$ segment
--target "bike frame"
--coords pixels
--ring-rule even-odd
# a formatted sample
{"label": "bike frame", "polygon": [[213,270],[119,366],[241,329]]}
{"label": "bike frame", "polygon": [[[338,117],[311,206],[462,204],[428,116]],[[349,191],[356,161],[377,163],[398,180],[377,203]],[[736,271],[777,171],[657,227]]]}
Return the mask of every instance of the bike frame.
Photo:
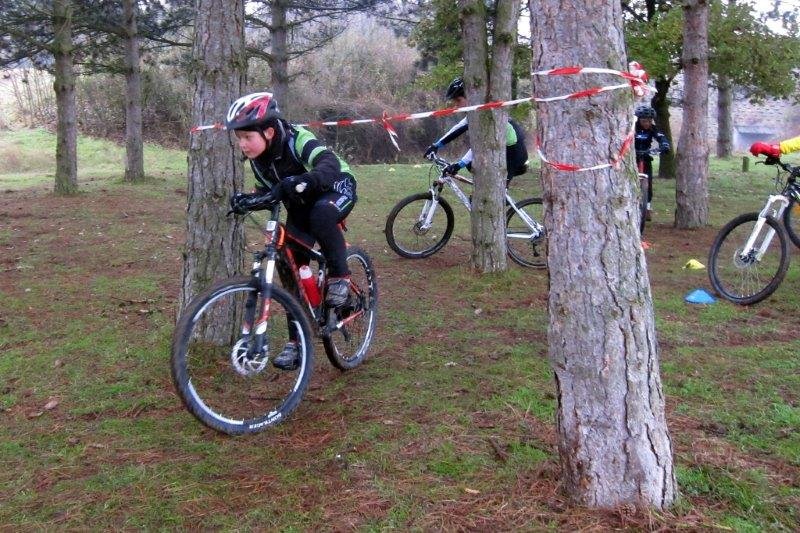
{"label": "bike frame", "polygon": [[[328,309],[323,299],[316,307],[312,305],[299,276],[299,269],[291,249],[287,245],[288,241],[301,246],[319,266],[320,277],[318,281],[321,292],[325,284],[326,262],[324,255],[318,250],[308,245],[290,233],[280,221],[280,203],[276,203],[271,209],[271,216],[264,226],[264,250],[255,253],[251,273],[253,284],[260,291],[249,295],[245,306],[246,312],[242,330],[243,335],[249,334],[255,319],[255,342],[248,344],[250,354],[260,353],[264,341],[263,337],[270,317],[270,303],[274,277],[278,262],[282,257],[286,260],[292,275],[296,289],[312,323],[317,325],[317,334],[324,337],[338,330],[364,313],[363,309],[337,322],[333,318],[334,313],[325,313]],[[263,296],[257,320],[254,313],[259,292]]]}
{"label": "bike frame", "polygon": [[[471,209],[471,202],[468,196],[458,186],[457,181],[474,186],[473,180],[458,174],[448,175],[441,171],[447,166],[447,161],[437,157],[434,161],[441,174],[431,185],[429,190],[432,200],[425,201],[419,220],[421,229],[429,229],[431,225],[444,185],[448,186],[469,212]],[[512,234],[506,236],[516,238],[527,239],[536,238],[544,232],[543,225],[531,218],[522,210],[518,208],[515,202],[506,189],[505,194],[505,201],[520,217],[534,234]]]}

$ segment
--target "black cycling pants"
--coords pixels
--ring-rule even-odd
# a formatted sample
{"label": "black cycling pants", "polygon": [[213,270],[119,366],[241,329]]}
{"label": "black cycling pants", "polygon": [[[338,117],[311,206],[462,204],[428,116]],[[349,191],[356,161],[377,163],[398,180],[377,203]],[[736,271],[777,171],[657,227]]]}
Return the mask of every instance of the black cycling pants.
{"label": "black cycling pants", "polygon": [[[326,259],[329,277],[344,277],[350,274],[346,260],[346,243],[343,234],[338,225],[352,210],[355,200],[335,192],[328,192],[317,197],[312,204],[292,204],[288,210],[287,228],[292,235],[306,244],[310,247],[317,241],[320,245],[321,250]],[[310,256],[300,245],[293,245],[292,250],[298,265],[309,264]]]}
{"label": "black cycling pants", "polygon": [[[512,178],[525,173],[528,169],[527,163],[528,159],[528,154],[524,144],[520,142],[519,143],[507,147],[506,153],[507,173],[507,179],[506,186],[508,187]],[[469,163],[466,168],[471,172],[473,164]]]}
{"label": "black cycling pants", "polygon": [[647,202],[650,203],[653,197],[653,180],[652,159],[642,158],[641,161],[643,164],[643,173],[647,174],[648,178],[648,189]]}

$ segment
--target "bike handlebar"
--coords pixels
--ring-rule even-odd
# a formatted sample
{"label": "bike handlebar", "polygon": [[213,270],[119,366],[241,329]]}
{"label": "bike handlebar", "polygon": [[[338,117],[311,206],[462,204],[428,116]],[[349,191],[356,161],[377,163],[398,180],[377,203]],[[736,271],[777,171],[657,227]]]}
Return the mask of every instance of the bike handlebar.
{"label": "bike handlebar", "polygon": [[787,163],[782,162],[779,157],[775,157],[767,156],[764,161],[756,161],[759,163],[772,166],[778,166],[784,170],[791,173],[796,174],[800,173],[800,166],[794,166],[794,167]]}

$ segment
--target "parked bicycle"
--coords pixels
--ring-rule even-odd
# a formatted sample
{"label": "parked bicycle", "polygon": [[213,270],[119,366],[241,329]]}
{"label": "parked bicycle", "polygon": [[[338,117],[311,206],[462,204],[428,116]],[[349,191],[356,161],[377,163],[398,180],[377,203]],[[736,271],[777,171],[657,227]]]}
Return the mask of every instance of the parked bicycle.
{"label": "parked bicycle", "polygon": [[[452,207],[442,195],[444,187],[448,186],[467,210],[471,211],[471,199],[458,187],[457,181],[473,186],[473,180],[457,174],[449,175],[443,171],[450,163],[436,154],[431,154],[432,167],[439,175],[431,182],[429,191],[410,195],[396,204],[388,215],[385,227],[386,242],[399,255],[406,258],[415,259],[428,257],[441,250],[451,237],[454,227],[454,215]],[[506,234],[508,255],[517,263],[525,267],[546,268],[547,236],[543,223],[542,198],[528,198],[516,203],[506,190],[504,199],[508,207],[506,214]]]}
{"label": "parked bicycle", "polygon": [[[767,158],[764,164],[777,166],[775,182],[777,194],[770,195],[763,209],[759,212],[742,214],[727,223],[719,232],[712,245],[709,256],[709,277],[712,285],[720,296],[734,303],[747,305],[759,302],[774,292],[783,280],[788,268],[790,260],[786,237],[788,233],[793,242],[800,246],[794,228],[793,218],[797,215],[791,207],[800,202],[800,186],[795,182],[800,172],[800,166],[794,167],[784,163],[776,158]],[[782,219],[783,225],[778,221]]]}
{"label": "parked bicycle", "polygon": [[[351,369],[361,364],[366,356],[376,329],[378,288],[372,262],[366,252],[356,247],[347,247],[347,261],[351,274],[350,293],[344,305],[334,309],[325,304],[326,261],[320,250],[310,248],[292,235],[280,221],[280,202],[274,202],[263,230],[265,241],[264,249],[255,252],[251,274],[221,281],[193,299],[179,320],[173,339],[171,365],[173,382],[187,409],[204,424],[218,431],[233,435],[254,433],[281,422],[298,406],[308,386],[313,367],[314,333],[320,338],[330,362],[341,370]],[[315,282],[304,284],[291,250],[286,244],[290,241],[304,247],[319,267]],[[297,342],[300,364],[293,370],[278,370],[268,363],[289,342]],[[272,279],[278,270],[283,287],[274,284]]]}

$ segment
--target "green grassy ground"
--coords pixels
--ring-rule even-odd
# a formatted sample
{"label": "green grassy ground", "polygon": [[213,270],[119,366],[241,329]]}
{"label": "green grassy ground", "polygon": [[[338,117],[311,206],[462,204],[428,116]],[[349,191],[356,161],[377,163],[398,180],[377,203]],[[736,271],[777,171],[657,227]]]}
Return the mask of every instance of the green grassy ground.
{"label": "green grassy ground", "polygon": [[[376,165],[358,168],[360,203],[350,218],[348,239],[367,248],[376,263],[381,290],[380,327],[370,359],[361,368],[344,374],[332,369],[320,353],[310,391],[291,420],[261,435],[233,439],[206,430],[183,409],[169,382],[168,356],[180,276],[185,206],[185,153],[148,147],[147,173],[155,178],[134,187],[121,182],[122,149],[105,142],[81,139],[79,170],[83,195],[61,199],[50,195],[53,137],[43,132],[0,133],[0,281],[0,488],[0,529],[163,529],[400,530],[465,529],[485,530],[715,528],[743,531],[800,529],[800,343],[796,328],[800,282],[796,254],[785,283],[763,304],[743,309],[723,302],[695,308],[682,300],[690,289],[709,286],[705,272],[680,268],[691,257],[704,262],[716,229],[739,212],[759,210],[770,189],[772,170],[759,167],[741,174],[739,160],[711,162],[711,227],[683,233],[671,228],[675,183],[656,180],[654,221],[647,228],[648,254],[670,428],[674,443],[681,500],[667,515],[572,510],[559,490],[553,418],[557,400],[546,356],[547,274],[514,267],[504,274],[476,278],[469,269],[469,225],[463,209],[457,210],[456,235],[442,252],[424,261],[399,260],[387,247],[382,232],[386,214],[400,197],[426,188],[428,167]],[[530,196],[538,191],[532,174],[514,181],[513,196]]]}

